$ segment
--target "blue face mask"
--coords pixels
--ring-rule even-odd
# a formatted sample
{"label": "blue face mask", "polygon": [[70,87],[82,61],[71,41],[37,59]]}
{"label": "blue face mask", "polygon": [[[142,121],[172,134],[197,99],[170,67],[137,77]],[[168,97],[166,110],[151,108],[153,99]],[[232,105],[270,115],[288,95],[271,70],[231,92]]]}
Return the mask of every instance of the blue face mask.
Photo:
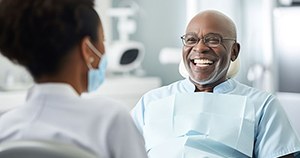
{"label": "blue face mask", "polygon": [[90,42],[87,42],[88,46],[92,49],[95,54],[101,58],[99,65],[98,63],[98,68],[94,69],[94,67],[93,69],[90,63],[88,74],[88,92],[91,92],[97,90],[101,85],[104,81],[107,64],[107,59],[106,55],[102,55]]}

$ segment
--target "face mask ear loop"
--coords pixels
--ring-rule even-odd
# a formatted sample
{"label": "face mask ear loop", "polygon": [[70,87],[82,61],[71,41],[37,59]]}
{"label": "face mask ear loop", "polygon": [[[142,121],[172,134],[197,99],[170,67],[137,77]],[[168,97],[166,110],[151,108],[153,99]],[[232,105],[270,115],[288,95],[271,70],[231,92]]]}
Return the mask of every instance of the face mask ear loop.
{"label": "face mask ear loop", "polygon": [[88,47],[100,58],[102,57],[102,55],[95,47],[88,39],[87,43]]}
{"label": "face mask ear loop", "polygon": [[90,64],[94,62],[94,58],[92,57],[90,57],[89,59],[89,63],[88,61],[87,65],[89,69],[93,69],[92,64]]}

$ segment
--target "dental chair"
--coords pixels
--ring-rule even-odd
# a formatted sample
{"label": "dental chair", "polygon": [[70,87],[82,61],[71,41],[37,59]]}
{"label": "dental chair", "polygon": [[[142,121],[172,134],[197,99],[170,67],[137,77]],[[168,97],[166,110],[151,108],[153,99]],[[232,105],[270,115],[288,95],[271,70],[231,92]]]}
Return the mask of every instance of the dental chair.
{"label": "dental chair", "polygon": [[[277,97],[281,103],[283,108],[285,111],[296,133],[298,134],[300,140],[300,125],[299,121],[300,103],[300,93],[292,93],[282,92],[278,92],[276,93]],[[295,156],[295,158],[300,158],[300,152],[293,156]]]}
{"label": "dental chair", "polygon": [[291,123],[299,137],[300,140],[300,125],[299,121],[300,103],[300,93],[293,93],[281,92],[277,92],[276,94],[284,109]]}
{"label": "dental chair", "polygon": [[73,145],[60,143],[52,141],[30,140],[19,140],[17,141],[13,141],[7,142],[0,144],[0,158],[98,158],[87,151]]}

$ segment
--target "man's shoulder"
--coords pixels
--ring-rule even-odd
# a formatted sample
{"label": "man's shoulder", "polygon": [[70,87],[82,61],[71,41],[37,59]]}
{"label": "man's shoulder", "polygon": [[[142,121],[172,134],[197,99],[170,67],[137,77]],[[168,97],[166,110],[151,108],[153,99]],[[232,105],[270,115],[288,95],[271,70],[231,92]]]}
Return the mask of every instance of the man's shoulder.
{"label": "man's shoulder", "polygon": [[247,85],[238,81],[234,80],[234,81],[236,84],[236,89],[240,91],[242,93],[247,93],[245,94],[251,93],[249,94],[253,93],[257,93],[267,95],[271,95],[271,93],[266,91],[266,90],[261,89]]}
{"label": "man's shoulder", "polygon": [[171,95],[184,91],[185,89],[186,80],[182,79],[184,80],[179,80],[164,86],[157,88],[153,89],[149,91],[143,95],[143,98],[147,98],[153,100],[154,98],[154,100],[170,96]]}
{"label": "man's shoulder", "polygon": [[161,93],[159,94],[168,93],[173,93],[179,91],[181,91],[179,90],[183,87],[185,80],[180,80],[176,81],[164,86],[162,86],[158,88],[153,89],[146,93],[146,94],[150,94]]}
{"label": "man's shoulder", "polygon": [[265,90],[253,87],[250,86],[240,82],[236,81],[234,81],[236,84],[236,86],[232,92],[233,93],[239,95],[246,96],[250,99],[259,100],[264,101],[269,99],[273,99],[276,97],[272,93]]}

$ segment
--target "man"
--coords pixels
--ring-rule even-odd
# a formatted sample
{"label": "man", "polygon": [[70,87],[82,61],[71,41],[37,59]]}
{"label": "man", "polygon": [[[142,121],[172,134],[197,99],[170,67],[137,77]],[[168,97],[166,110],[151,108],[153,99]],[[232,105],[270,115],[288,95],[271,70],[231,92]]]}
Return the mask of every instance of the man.
{"label": "man", "polygon": [[150,158],[165,158],[232,157],[254,157],[263,158],[286,157],[293,157],[296,152],[300,151],[300,143],[287,118],[279,102],[273,95],[244,85],[233,79],[227,78],[227,72],[231,62],[235,61],[239,55],[240,45],[237,41],[235,25],[231,19],[218,11],[208,10],[198,14],[191,20],[186,29],[186,34],[181,37],[183,42],[183,59],[185,67],[189,75],[189,78],[171,84],[167,86],[152,90],[144,95],[132,111],[132,116],[137,126],[145,139],[147,152]]}

